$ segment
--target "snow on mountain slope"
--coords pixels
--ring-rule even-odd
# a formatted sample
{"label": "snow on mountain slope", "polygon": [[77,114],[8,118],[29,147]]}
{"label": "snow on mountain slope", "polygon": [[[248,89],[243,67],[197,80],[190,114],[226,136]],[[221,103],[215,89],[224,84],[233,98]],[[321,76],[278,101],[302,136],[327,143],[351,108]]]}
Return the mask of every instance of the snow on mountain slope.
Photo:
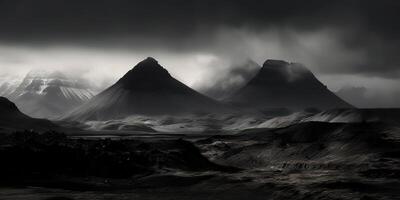
{"label": "snow on mountain slope", "polygon": [[90,89],[89,85],[79,80],[73,79],[60,72],[54,71],[31,71],[26,76],[21,83],[9,96],[20,108],[25,113],[31,116],[41,118],[56,118],[87,101],[94,96],[94,92]]}
{"label": "snow on mountain slope", "polygon": [[16,88],[18,87],[21,82],[22,81],[20,77],[14,76],[0,76],[0,96],[7,97],[9,97],[11,93],[13,93]]}
{"label": "snow on mountain slope", "polygon": [[55,87],[60,88],[62,94],[65,98],[78,100],[82,101],[86,101],[92,97],[94,92],[90,89],[89,89],[88,85],[76,80],[70,78],[60,72],[44,71],[30,71],[23,80],[21,84],[12,92],[11,97],[14,99],[29,93],[32,94],[45,95],[49,92],[48,88],[53,88]]}
{"label": "snow on mountain slope", "polygon": [[62,93],[63,94],[65,98],[70,99],[80,99],[84,101],[86,101],[93,97],[93,93],[91,90],[85,89],[74,88],[61,86],[60,88]]}

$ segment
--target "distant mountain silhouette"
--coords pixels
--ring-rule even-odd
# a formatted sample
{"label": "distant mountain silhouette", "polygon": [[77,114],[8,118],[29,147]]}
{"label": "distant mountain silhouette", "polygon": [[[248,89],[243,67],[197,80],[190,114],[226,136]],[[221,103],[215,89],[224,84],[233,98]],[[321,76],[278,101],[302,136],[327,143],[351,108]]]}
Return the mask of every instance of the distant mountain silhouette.
{"label": "distant mountain silhouette", "polygon": [[74,108],[82,104],[94,96],[88,85],[77,80],[72,79],[60,72],[56,71],[31,71],[26,76],[21,83],[8,97],[17,104],[22,111],[32,117],[53,119],[65,114]]}
{"label": "distant mountain silhouette", "polygon": [[218,102],[207,97],[195,91],[174,78],[153,58],[149,57],[139,63],[116,83],[67,115],[64,119],[77,121],[92,120],[104,120],[122,118],[136,114],[155,115],[174,114],[195,113],[199,112],[201,113],[218,112],[226,109]]}
{"label": "distant mountain silhouette", "polygon": [[4,97],[0,97],[0,132],[6,131],[7,132],[15,130],[36,130],[40,131],[54,129],[60,128],[58,126],[47,120],[42,119],[38,119],[32,118],[24,114],[19,110],[15,104]]}
{"label": "distant mountain silhouette", "polygon": [[307,108],[317,108],[321,109],[336,108],[348,108],[352,106],[338,97],[332,92],[315,77],[312,72],[302,65],[297,63],[289,63],[285,61],[277,60],[267,60],[256,76],[248,82],[249,83],[225,101],[245,107],[260,109],[283,108],[288,108],[294,110],[301,110]]}

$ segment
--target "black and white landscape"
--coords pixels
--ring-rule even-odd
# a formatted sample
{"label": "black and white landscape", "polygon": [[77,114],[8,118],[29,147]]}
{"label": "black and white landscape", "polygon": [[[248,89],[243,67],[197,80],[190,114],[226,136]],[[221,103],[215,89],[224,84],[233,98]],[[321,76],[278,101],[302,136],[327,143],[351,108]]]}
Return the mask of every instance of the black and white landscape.
{"label": "black and white landscape", "polygon": [[385,200],[400,199],[400,76],[398,55],[400,43],[397,11],[400,5],[394,1],[336,1],[332,2],[258,1],[168,1],[162,2],[140,1],[60,1],[56,0],[22,1],[0,1],[0,139],[0,200],[167,199],[252,199]]}

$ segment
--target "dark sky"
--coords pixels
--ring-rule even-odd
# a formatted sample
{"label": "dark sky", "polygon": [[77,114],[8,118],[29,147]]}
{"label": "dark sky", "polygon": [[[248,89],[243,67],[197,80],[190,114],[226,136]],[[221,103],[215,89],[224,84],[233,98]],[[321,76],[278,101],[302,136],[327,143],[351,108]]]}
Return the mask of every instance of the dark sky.
{"label": "dark sky", "polygon": [[[58,65],[67,68],[92,68],[97,64],[94,60],[114,55],[109,62],[119,59],[121,65],[130,62],[129,55],[140,57],[157,55],[171,65],[171,70],[184,82],[198,88],[205,88],[220,82],[214,72],[235,71],[224,65],[235,66],[246,60],[251,59],[261,64],[265,59],[272,58],[285,59],[304,63],[323,81],[333,90],[363,87],[369,95],[384,94],[394,102],[392,98],[400,98],[400,86],[396,87],[400,74],[400,1],[392,0],[369,1],[365,0],[321,1],[294,1],[284,0],[274,1],[228,0],[224,1],[210,0],[166,0],[160,1],[148,0],[144,1],[130,0],[88,0],[84,1],[64,0],[0,0],[0,54],[0,65],[6,72],[19,66],[24,69],[41,64],[48,68],[54,61],[45,56],[51,51],[57,59]],[[378,103],[372,101],[362,104],[373,107],[385,105],[385,101]],[[195,63],[179,66],[190,58],[198,59]],[[116,77],[130,67],[124,65],[115,76]],[[80,65],[75,62],[71,63],[71,58],[81,59]],[[199,76],[188,75],[194,71]]]}

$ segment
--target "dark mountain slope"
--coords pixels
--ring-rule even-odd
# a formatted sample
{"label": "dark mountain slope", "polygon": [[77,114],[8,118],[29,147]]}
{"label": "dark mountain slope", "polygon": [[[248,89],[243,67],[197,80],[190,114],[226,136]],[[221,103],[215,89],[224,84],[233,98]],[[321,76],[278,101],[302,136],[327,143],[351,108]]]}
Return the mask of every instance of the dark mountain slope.
{"label": "dark mountain slope", "polygon": [[175,114],[220,112],[226,110],[226,107],[216,101],[209,98],[195,91],[174,78],[153,58],[147,58],[139,63],[131,70],[112,86],[99,94],[83,105],[79,107],[63,119],[80,121],[91,120],[105,120],[122,118],[136,114],[154,115]]}
{"label": "dark mountain slope", "polygon": [[48,120],[32,118],[20,112],[16,105],[10,101],[6,98],[0,96],[0,132],[9,132],[15,130],[35,130],[39,131],[52,130],[59,129],[59,127]]}
{"label": "dark mountain slope", "polygon": [[288,108],[298,110],[312,107],[321,109],[336,108],[348,108],[352,106],[338,97],[333,93],[314,76],[307,68],[300,64],[296,63],[290,63],[278,60],[267,60],[261,69],[255,77],[249,81],[249,83],[225,101],[246,107],[259,109],[280,108]]}

